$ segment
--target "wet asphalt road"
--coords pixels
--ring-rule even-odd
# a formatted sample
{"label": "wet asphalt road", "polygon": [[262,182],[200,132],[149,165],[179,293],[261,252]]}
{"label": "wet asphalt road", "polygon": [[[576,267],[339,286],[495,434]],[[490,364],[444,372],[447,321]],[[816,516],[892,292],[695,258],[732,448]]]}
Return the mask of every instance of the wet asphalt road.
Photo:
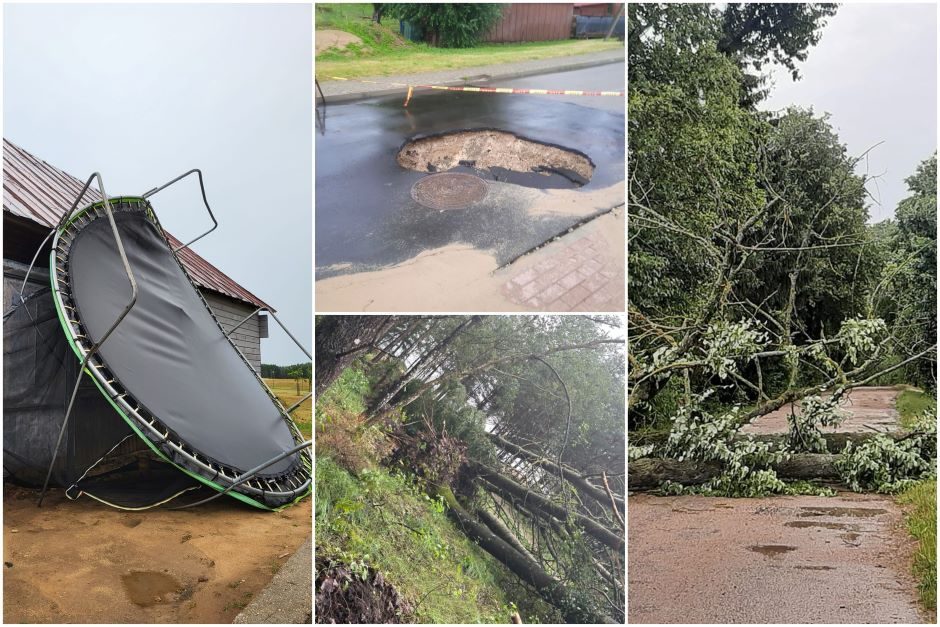
{"label": "wet asphalt road", "polygon": [[[462,129],[495,128],[581,151],[592,159],[596,167],[593,178],[581,191],[601,189],[623,180],[625,140],[623,98],[508,95],[417,91],[408,108],[402,107],[403,95],[321,107],[316,142],[316,279],[344,273],[378,268],[402,262],[422,252],[454,243],[466,243],[482,250],[492,250],[500,264],[540,244],[582,220],[584,216],[547,215],[529,216],[526,210],[532,201],[532,189],[498,182],[496,193],[470,208],[440,212],[418,205],[409,195],[413,184],[427,174],[402,169],[396,162],[396,154],[407,138]],[[497,83],[503,85],[574,89],[622,90],[624,86],[624,64],[616,63],[588,69],[537,76]]]}
{"label": "wet asphalt road", "polygon": [[638,494],[628,499],[628,623],[755,623],[776,624],[799,623],[924,623],[916,597],[916,584],[909,573],[913,544],[904,527],[901,511],[890,496],[845,493],[835,497],[792,496],[756,499],[732,499],[695,496],[665,497]]}

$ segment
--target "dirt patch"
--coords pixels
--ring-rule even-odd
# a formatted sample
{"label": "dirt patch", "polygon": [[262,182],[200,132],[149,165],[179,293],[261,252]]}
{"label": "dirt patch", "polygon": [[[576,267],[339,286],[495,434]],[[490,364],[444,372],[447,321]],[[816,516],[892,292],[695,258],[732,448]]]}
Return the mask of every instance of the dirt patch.
{"label": "dirt patch", "polygon": [[4,485],[4,560],[12,565],[3,570],[3,617],[9,623],[229,623],[270,581],[278,569],[311,533],[310,499],[278,513],[263,512],[226,497],[192,510],[172,511],[120,512],[86,498],[68,502],[59,490],[50,491],[41,508],[36,508],[36,491]]}
{"label": "dirt patch", "polygon": [[128,597],[133,603],[142,607],[147,607],[157,604],[169,602],[172,594],[182,592],[182,586],[176,579],[166,573],[151,571],[133,571],[121,576],[121,579]]}
{"label": "dirt patch", "polygon": [[[547,178],[557,174],[568,180],[576,187],[589,182],[594,172],[594,164],[587,156],[580,152],[522,137],[510,132],[495,130],[466,130],[417,138],[406,142],[399,151],[397,161],[401,167],[418,172],[440,172],[463,166],[499,178],[500,172],[535,173]],[[531,187],[540,187],[537,177],[534,182],[524,179],[512,181]]]}
{"label": "dirt patch", "polygon": [[332,48],[342,49],[351,44],[362,44],[362,40],[357,35],[342,31],[326,29],[315,31],[315,53],[318,54]]}
{"label": "dirt patch", "polygon": [[315,615],[318,623],[335,624],[396,624],[409,622],[414,609],[380,573],[369,567],[354,569],[347,564],[326,559],[318,555],[316,561],[317,573],[316,578]]}
{"label": "dirt patch", "polygon": [[[902,514],[891,498],[878,495],[848,495],[844,503],[842,497],[784,497],[736,500],[734,511],[712,507],[713,499],[698,496],[664,497],[637,495],[628,498],[629,623],[802,623],[923,623],[910,568],[913,544],[904,528]],[[787,524],[802,510],[837,512],[811,522],[845,523],[838,511],[858,507],[861,501],[874,515],[852,520],[858,529],[850,539],[838,525],[805,527]]]}

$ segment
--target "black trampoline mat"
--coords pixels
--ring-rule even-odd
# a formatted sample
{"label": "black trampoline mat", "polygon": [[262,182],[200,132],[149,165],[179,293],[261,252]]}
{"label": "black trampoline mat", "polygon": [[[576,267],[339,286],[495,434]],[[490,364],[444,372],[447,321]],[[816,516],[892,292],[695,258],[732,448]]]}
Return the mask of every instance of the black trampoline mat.
{"label": "black trampoline mat", "polygon": [[[221,331],[154,224],[142,213],[121,211],[114,215],[139,291],[138,302],[98,352],[125,391],[192,448],[211,459],[244,472],[292,448],[295,442],[284,418],[255,375]],[[77,233],[69,251],[69,270],[72,294],[80,320],[91,342],[99,340],[130,300],[131,290],[107,219],[95,219]],[[258,474],[269,477],[283,473],[300,461],[295,454]]]}

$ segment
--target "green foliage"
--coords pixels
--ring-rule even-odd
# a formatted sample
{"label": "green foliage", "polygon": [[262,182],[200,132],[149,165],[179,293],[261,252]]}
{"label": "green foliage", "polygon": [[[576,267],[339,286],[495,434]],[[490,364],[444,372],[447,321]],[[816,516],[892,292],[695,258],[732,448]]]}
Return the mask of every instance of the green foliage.
{"label": "green foliage", "polygon": [[[809,49],[817,44],[821,37],[821,29],[826,23],[825,18],[836,14],[837,4],[793,3],[728,3],[722,13],[722,34],[717,48],[724,53],[734,57],[743,65],[750,65],[759,72],[765,64],[776,63],[787,68],[795,81],[800,77],[795,63],[806,60]],[[750,83],[755,84],[761,82],[755,76]]]}
{"label": "green foliage", "polygon": [[468,48],[477,45],[489,29],[502,16],[502,6],[498,4],[478,3],[469,4],[451,3],[434,4],[414,3],[400,4],[386,4],[386,14],[391,17],[408,21],[420,27],[425,34],[426,38],[432,45],[448,48]]}
{"label": "green foliage", "polygon": [[937,470],[936,447],[936,414],[923,416],[919,430],[899,440],[878,435],[856,446],[848,442],[836,464],[845,483],[855,492],[874,491],[882,493],[897,493],[924,479],[936,477]]}
{"label": "green foliage", "polygon": [[788,415],[788,433],[787,444],[788,448],[796,452],[824,453],[828,451],[826,441],[820,430],[819,426],[836,426],[844,420],[846,413],[841,409],[839,398],[834,396],[824,400],[819,395],[812,395],[804,398],[801,402],[801,410],[799,414],[792,412]]}
{"label": "green foliage", "polygon": [[[936,153],[919,165],[915,174],[906,180],[911,194],[900,202],[895,212],[896,224],[885,227],[884,237],[889,251],[880,282],[874,294],[875,308],[886,319],[898,338],[898,343],[908,353],[927,349],[935,345],[937,336],[936,288],[937,284],[936,218],[937,166]],[[936,390],[936,351],[906,369],[909,382],[932,390]]]}
{"label": "green foliage", "polygon": [[442,501],[427,496],[422,489],[404,476],[383,470],[364,470],[357,479],[328,457],[316,455],[316,530],[317,554],[337,557],[348,564],[359,564],[364,573],[370,567],[376,570],[413,604],[417,604],[416,617],[420,623],[507,623],[513,603],[518,606],[526,622],[552,621],[557,615],[499,563],[466,538],[447,518]]}
{"label": "green foliage", "polygon": [[729,374],[737,371],[736,360],[747,358],[752,354],[759,351],[767,340],[767,335],[757,329],[753,320],[742,320],[738,322],[718,321],[710,325],[703,334],[702,343],[705,354],[704,359],[708,365],[709,369],[721,379],[727,379]]}
{"label": "green foliage", "polygon": [[261,376],[264,378],[299,378],[310,379],[312,375],[312,362],[303,362],[284,366],[272,364],[261,364]]}
{"label": "green foliage", "polygon": [[908,530],[918,542],[918,547],[914,557],[913,572],[919,583],[918,587],[922,603],[929,610],[936,612],[937,578],[937,553],[936,549],[937,533],[937,485],[935,479],[915,484],[907,489],[899,496],[898,501],[907,506],[906,519]]}
{"label": "green foliage", "polygon": [[859,317],[845,320],[837,336],[851,363],[857,366],[862,360],[862,355],[874,352],[876,346],[876,342],[886,331],[885,322],[881,319],[863,319]]}
{"label": "green foliage", "polygon": [[[737,497],[753,497],[786,493],[786,484],[778,478],[771,466],[787,458],[786,452],[775,450],[771,444],[755,441],[752,437],[735,438],[740,427],[740,408],[735,408],[719,416],[712,415],[702,410],[686,408],[675,419],[665,450],[665,454],[678,459],[720,464],[720,474],[694,490],[699,493]],[[662,489],[675,491],[675,483]]]}

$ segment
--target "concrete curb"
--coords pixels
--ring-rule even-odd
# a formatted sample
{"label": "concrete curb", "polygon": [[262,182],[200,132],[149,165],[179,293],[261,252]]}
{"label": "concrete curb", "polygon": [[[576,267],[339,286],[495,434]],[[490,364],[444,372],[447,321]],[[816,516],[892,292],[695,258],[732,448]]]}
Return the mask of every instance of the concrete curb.
{"label": "concrete curb", "polygon": [[[615,56],[565,62],[549,67],[532,68],[517,70],[510,69],[513,64],[507,64],[507,71],[494,70],[484,74],[477,74],[464,79],[456,79],[438,82],[445,84],[468,85],[531,76],[542,74],[576,70],[615,63],[625,62],[625,53]],[[407,88],[401,87],[332,94],[328,94],[329,88],[324,89],[327,105],[343,103],[371,98],[400,94],[404,97]],[[321,103],[319,93],[316,93],[316,105]],[[472,70],[487,69],[483,68],[466,68]],[[388,77],[378,77],[378,81]],[[501,66],[488,66],[495,69]],[[563,60],[567,57],[558,57]]]}
{"label": "concrete curb", "polygon": [[308,537],[298,550],[294,553],[275,575],[271,582],[249,604],[246,608],[235,617],[233,624],[312,624],[312,538]]}

